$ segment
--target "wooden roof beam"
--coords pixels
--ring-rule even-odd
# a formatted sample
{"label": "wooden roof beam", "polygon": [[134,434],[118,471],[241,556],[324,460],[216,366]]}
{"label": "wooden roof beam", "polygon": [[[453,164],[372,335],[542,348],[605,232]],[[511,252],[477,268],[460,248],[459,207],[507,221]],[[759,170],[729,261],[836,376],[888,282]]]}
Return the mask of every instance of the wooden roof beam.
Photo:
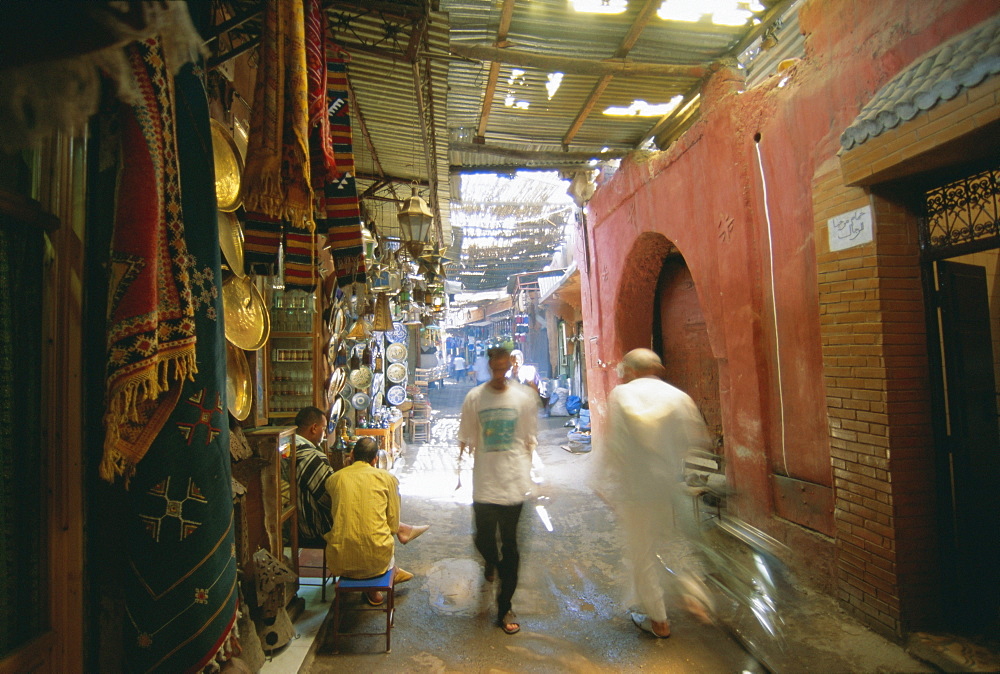
{"label": "wooden roof beam", "polygon": [[608,74],[619,76],[670,76],[700,79],[708,72],[708,67],[704,65],[640,63],[621,59],[592,60],[581,58],[545,55],[508,48],[504,48],[485,45],[465,45],[452,43],[449,48],[452,54],[468,59],[480,61],[496,61],[508,65],[535,68],[549,72],[558,71],[568,74],[577,74],[597,76]]}
{"label": "wooden roof beam", "polygon": [[[662,3],[662,0],[645,0],[645,4],[640,9],[638,14],[613,55],[614,59],[624,59],[635,45],[641,34],[652,18]],[[583,104],[562,140],[562,145],[567,148],[588,117],[612,79],[614,75],[609,73],[601,76]]]}
{"label": "wooden roof beam", "polygon": [[[499,76],[500,61],[491,61],[475,138],[475,142],[484,142],[486,130]],[[494,47],[502,47],[506,44],[506,40],[510,25],[514,6],[514,0],[505,0],[501,10],[500,22],[497,33],[497,37],[494,43]]]}
{"label": "wooden roof beam", "polygon": [[458,143],[452,142],[450,146],[450,151],[489,154],[515,159],[557,162],[561,161],[572,162],[570,161],[586,162],[592,160],[603,161],[622,158],[628,155],[632,150],[612,150],[597,152],[530,151],[472,143]]}

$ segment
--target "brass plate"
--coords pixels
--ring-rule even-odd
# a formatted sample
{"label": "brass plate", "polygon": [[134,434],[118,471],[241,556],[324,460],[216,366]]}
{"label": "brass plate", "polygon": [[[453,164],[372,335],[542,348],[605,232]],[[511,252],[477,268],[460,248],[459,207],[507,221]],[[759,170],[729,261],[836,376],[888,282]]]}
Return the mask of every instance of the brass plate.
{"label": "brass plate", "polygon": [[211,119],[211,129],[216,186],[216,192],[219,210],[227,212],[235,211],[240,205],[241,201],[240,193],[243,170],[243,162],[236,144],[227,128],[219,121]]}
{"label": "brass plate", "polygon": [[270,331],[269,316],[262,296],[249,276],[242,278],[231,274],[224,282],[222,291],[225,320],[225,333],[227,340],[242,349],[252,351],[261,348],[267,341]]}
{"label": "brass plate", "polygon": [[248,417],[252,408],[252,385],[249,367],[245,352],[227,341],[227,406],[229,411],[237,420],[242,421]]}
{"label": "brass plate", "polygon": [[224,260],[232,272],[241,278],[245,276],[244,266],[244,234],[240,222],[234,212],[219,211],[219,241]]}

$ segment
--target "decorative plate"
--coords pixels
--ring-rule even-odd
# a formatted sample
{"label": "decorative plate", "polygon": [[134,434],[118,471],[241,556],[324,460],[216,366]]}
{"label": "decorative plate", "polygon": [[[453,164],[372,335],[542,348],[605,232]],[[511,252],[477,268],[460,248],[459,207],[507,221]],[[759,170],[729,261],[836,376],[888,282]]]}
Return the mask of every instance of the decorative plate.
{"label": "decorative plate", "polygon": [[406,395],[404,387],[397,385],[390,388],[386,393],[386,400],[392,405],[399,405],[406,399]]}
{"label": "decorative plate", "polygon": [[397,384],[405,380],[407,376],[407,367],[402,363],[395,362],[397,363],[391,363],[386,369],[386,376],[389,381],[395,384]]}
{"label": "decorative plate", "polygon": [[364,393],[356,393],[352,399],[352,403],[353,407],[357,410],[362,410],[367,408],[370,404],[370,399],[368,395]]}
{"label": "decorative plate", "polygon": [[349,401],[355,392],[354,388],[349,383],[345,383],[344,387],[340,390],[340,395]]}
{"label": "decorative plate", "polygon": [[351,384],[356,390],[367,389],[371,384],[373,377],[372,370],[366,366],[361,366],[351,372],[348,379]]}
{"label": "decorative plate", "polygon": [[385,351],[387,359],[392,363],[398,363],[404,361],[407,356],[407,349],[405,345],[401,343],[392,343],[387,346]]}
{"label": "decorative plate", "polygon": [[220,247],[223,254],[223,259],[234,274],[242,278],[246,275],[244,267],[244,234],[240,222],[234,212],[219,211],[219,237]]}
{"label": "decorative plate", "polygon": [[343,416],[347,403],[343,398],[338,396],[332,404],[330,409],[329,418],[331,421],[338,420]]}
{"label": "decorative plate", "polygon": [[248,363],[244,352],[227,341],[227,404],[229,412],[239,421],[243,421],[248,417],[252,407],[252,385]]}
{"label": "decorative plate", "polygon": [[329,380],[328,391],[328,400],[333,401],[337,395],[339,395],[346,383],[346,371],[341,368],[337,368],[332,373]]}
{"label": "decorative plate", "polygon": [[240,196],[242,175],[244,167],[239,151],[228,129],[220,122],[213,119],[211,123],[211,133],[216,182],[216,191],[219,210],[230,212],[237,210],[241,202]]}
{"label": "decorative plate", "polygon": [[270,331],[270,318],[263,297],[250,276],[241,278],[232,274],[224,281],[222,291],[223,306],[225,314],[225,336],[232,343],[243,350],[252,351],[260,349],[267,341]]}
{"label": "decorative plate", "polygon": [[407,329],[404,323],[396,321],[398,322],[393,322],[393,326],[392,330],[386,333],[386,336],[391,343],[404,343],[407,339]]}

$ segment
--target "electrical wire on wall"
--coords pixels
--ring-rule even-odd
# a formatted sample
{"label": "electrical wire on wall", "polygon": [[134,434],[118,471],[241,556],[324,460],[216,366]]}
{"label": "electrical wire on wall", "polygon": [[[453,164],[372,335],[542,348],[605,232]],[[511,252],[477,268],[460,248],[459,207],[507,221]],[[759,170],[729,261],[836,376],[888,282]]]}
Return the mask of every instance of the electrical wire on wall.
{"label": "electrical wire on wall", "polygon": [[774,252],[772,233],[772,225],[769,211],[767,185],[764,173],[762,156],[760,146],[761,135],[757,133],[754,138],[759,174],[761,182],[766,225],[769,260],[769,270],[773,323],[777,384],[779,399],[779,407],[781,435],[781,448],[782,462],[785,475],[789,475],[786,451],[786,436],[785,409],[783,393],[782,361],[781,354],[780,337],[778,327],[778,313],[777,309]]}

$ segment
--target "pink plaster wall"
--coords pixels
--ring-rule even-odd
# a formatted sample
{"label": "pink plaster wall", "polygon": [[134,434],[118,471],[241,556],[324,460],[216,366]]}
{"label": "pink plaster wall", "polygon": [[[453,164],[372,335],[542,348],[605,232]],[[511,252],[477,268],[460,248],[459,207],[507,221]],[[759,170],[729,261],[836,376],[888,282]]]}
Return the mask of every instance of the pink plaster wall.
{"label": "pink plaster wall", "polygon": [[[703,93],[701,120],[666,152],[633,155],[595,194],[588,207],[590,269],[582,269],[582,297],[588,346],[589,390],[596,434],[602,432],[606,394],[618,382],[612,368],[629,348],[649,345],[653,288],[658,270],[649,242],[662,236],[683,255],[698,289],[712,351],[719,363],[720,396],[729,477],[741,496],[737,510],[752,521],[763,522],[772,511],[772,472],[825,486],[832,485],[822,364],[811,186],[816,168],[837,155],[840,134],[883,83],[928,49],[997,12],[998,3],[972,0],[928,3],[905,0],[815,0],[802,6],[799,22],[806,37],[806,57],[789,71],[786,86],[778,87],[780,75],[745,93],[739,75],[725,69],[715,73]],[[773,248],[775,292],[772,299],[767,219]],[[759,147],[767,191],[766,206],[757,153]],[[624,311],[632,318],[626,323],[618,319]]]}

